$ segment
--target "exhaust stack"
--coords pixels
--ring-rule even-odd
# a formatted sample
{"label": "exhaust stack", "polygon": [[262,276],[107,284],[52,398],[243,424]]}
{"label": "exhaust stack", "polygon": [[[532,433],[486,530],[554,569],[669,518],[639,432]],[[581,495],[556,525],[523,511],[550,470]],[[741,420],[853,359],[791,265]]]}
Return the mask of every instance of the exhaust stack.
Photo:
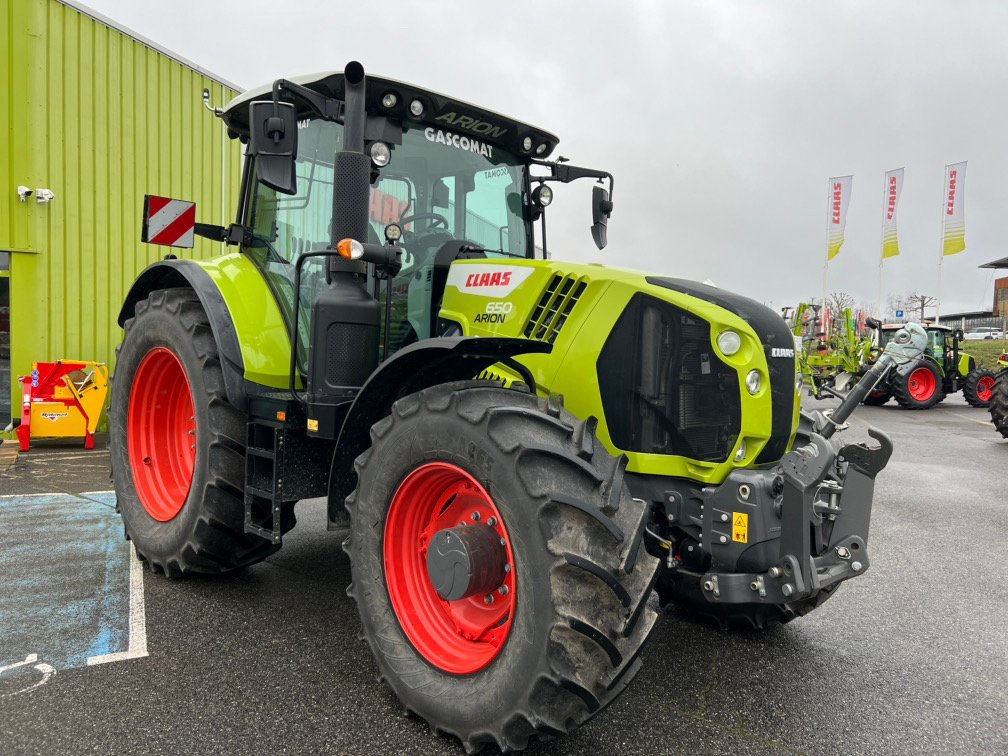
{"label": "exhaust stack", "polygon": [[[309,435],[335,439],[347,408],[361,387],[378,365],[381,321],[380,305],[367,290],[367,263],[333,256],[328,258],[327,277],[329,285],[313,302],[306,398]],[[335,155],[330,249],[335,250],[340,239],[351,238],[364,243],[368,240],[368,220],[371,162],[364,150],[366,76],[362,65],[354,60],[346,66],[344,74],[344,148]]]}

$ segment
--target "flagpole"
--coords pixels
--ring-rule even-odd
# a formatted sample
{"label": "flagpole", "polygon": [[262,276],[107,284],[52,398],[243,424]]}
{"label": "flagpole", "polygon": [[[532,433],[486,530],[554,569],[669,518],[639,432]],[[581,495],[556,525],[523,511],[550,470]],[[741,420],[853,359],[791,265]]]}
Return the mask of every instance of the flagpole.
{"label": "flagpole", "polygon": [[884,172],[883,176],[884,178],[883,183],[884,187],[882,205],[880,240],[879,274],[878,289],[877,310],[876,315],[879,319],[883,319],[882,310],[883,284],[883,266],[885,258],[885,254],[884,241],[886,218],[888,194],[888,187],[886,183],[886,173]]}
{"label": "flagpole", "polygon": [[827,197],[826,230],[825,259],[823,271],[822,298],[822,303],[821,305],[824,309],[826,305],[827,281],[829,260],[830,240],[830,224],[832,196],[832,180],[828,177],[827,186]]}
{"label": "flagpole", "polygon": [[942,270],[944,254],[944,231],[948,186],[948,165],[945,166],[943,181],[943,191],[939,230],[939,257],[938,274],[935,323],[938,324],[940,317],[942,282]]}

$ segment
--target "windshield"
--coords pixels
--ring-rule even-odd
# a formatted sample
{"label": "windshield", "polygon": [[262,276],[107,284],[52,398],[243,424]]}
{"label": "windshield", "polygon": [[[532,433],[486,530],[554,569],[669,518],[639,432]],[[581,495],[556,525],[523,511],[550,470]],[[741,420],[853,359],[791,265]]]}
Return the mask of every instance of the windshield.
{"label": "windshield", "polygon": [[[391,351],[431,334],[430,268],[437,252],[449,240],[465,241],[484,250],[488,257],[531,257],[531,230],[523,198],[526,182],[526,165],[507,151],[473,138],[406,121],[401,145],[392,145],[391,161],[375,173],[370,193],[368,242],[383,242],[385,225],[396,222],[402,225],[403,268],[392,284]],[[245,250],[263,270],[288,321],[292,319],[296,300],[299,304],[299,362],[305,370],[305,347],[310,327],[310,304],[324,284],[324,258],[316,258],[304,264],[300,297],[294,298],[294,264],[299,256],[329,247],[334,155],[342,146],[343,126],[329,121],[310,120],[298,122],[297,195],[285,195],[256,182],[246,223],[253,235]],[[376,292],[384,307],[385,288]]]}

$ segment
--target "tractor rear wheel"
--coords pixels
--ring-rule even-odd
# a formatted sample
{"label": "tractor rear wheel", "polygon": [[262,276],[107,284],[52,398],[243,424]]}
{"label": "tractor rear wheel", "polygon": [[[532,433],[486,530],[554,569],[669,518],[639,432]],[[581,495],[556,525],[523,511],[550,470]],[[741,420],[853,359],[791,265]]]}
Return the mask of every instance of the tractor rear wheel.
{"label": "tractor rear wheel", "polygon": [[[196,294],[188,289],[157,290],[136,305],[135,316],[125,322],[123,343],[117,348],[117,362],[109,411],[111,460],[118,507],[128,536],[142,560],[171,578],[188,573],[219,573],[260,561],[278,548],[261,537],[244,533],[244,470],[247,415],[228,403],[218,349],[206,315]],[[293,525],[293,510],[288,512],[289,525]]]}
{"label": "tractor rear wheel", "polygon": [[346,502],[352,525],[344,547],[351,559],[353,581],[348,591],[358,604],[364,635],[376,658],[380,675],[408,710],[425,719],[435,732],[452,734],[471,752],[491,743],[505,751],[524,748],[531,737],[564,734],[604,709],[629,683],[640,667],[638,655],[657,615],[647,604],[660,562],[641,545],[648,509],[630,495],[624,483],[625,458],[613,458],[595,438],[595,420],[577,421],[553,398],[548,400],[483,381],[440,385],[397,400],[390,415],[371,428],[372,447],[357,459],[358,486]]}
{"label": "tractor rear wheel", "polygon": [[996,376],[994,372],[985,368],[978,368],[968,373],[963,382],[963,396],[972,407],[985,408],[991,405]]}
{"label": "tractor rear wheel", "polygon": [[994,424],[999,433],[1008,439],[1008,368],[999,372],[995,380],[995,384],[992,390],[992,397],[989,406],[989,410]]}
{"label": "tractor rear wheel", "polygon": [[942,397],[942,377],[936,365],[928,360],[919,360],[905,376],[897,372],[892,378],[893,395],[900,406],[906,409],[927,409],[938,403]]}

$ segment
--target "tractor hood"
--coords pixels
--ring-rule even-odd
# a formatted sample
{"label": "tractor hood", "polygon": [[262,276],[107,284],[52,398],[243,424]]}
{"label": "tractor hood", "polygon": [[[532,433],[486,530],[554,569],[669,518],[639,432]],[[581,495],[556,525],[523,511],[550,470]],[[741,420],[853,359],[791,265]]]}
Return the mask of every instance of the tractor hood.
{"label": "tractor hood", "polygon": [[[380,77],[368,75],[366,79],[365,106],[368,116],[416,121],[447,132],[470,135],[503,148],[516,155],[526,155],[540,159],[548,157],[560,140],[544,130],[448,96],[420,88],[414,85]],[[272,83],[246,91],[227,104],[222,116],[232,137],[246,141],[249,133],[248,104],[253,101],[272,98]],[[326,72],[293,77],[288,80],[340,101],[344,99],[344,72]],[[284,92],[281,97],[299,107],[298,118],[310,118],[316,114],[306,105]],[[419,117],[410,110],[415,100],[423,107]],[[531,149],[524,149],[526,136],[531,139]]]}

